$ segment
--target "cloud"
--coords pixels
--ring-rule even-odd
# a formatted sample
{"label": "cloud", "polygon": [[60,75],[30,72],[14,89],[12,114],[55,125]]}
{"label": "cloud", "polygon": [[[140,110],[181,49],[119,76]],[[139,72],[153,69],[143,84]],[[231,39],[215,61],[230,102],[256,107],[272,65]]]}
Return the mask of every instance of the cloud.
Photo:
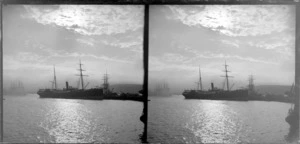
{"label": "cloud", "polygon": [[134,46],[141,45],[141,42],[135,41],[121,42],[119,40],[112,42],[111,42],[107,40],[102,40],[102,42],[103,44],[112,46],[122,48],[128,48]]}
{"label": "cloud", "polygon": [[136,36],[134,33],[133,35],[124,37],[123,38],[119,38],[105,39],[101,40],[101,41],[103,44],[119,48],[123,49],[127,49],[133,52],[142,53],[143,51],[142,47],[143,41],[142,37],[140,36]]}
{"label": "cloud", "polygon": [[[5,69],[16,69],[29,67],[34,68],[46,68],[42,65],[51,65],[55,63],[53,60],[61,62],[65,61],[69,58],[84,58],[82,57],[90,58],[98,60],[102,60],[120,63],[131,64],[135,64],[134,60],[122,57],[123,58],[116,56],[111,57],[103,55],[97,55],[86,53],[72,52],[68,52],[64,50],[56,50],[48,48],[42,47],[41,46],[42,53],[26,52],[19,52],[14,55],[4,55]],[[52,61],[52,63],[48,62]]]}
{"label": "cloud", "polygon": [[186,64],[182,64],[176,63],[178,64],[173,64],[165,63],[163,59],[164,59],[163,57],[162,59],[157,57],[151,56],[149,56],[149,71],[162,71],[167,69],[176,70],[187,70],[185,71],[194,70],[195,68],[195,66],[191,66]]}
{"label": "cloud", "polygon": [[54,25],[63,27],[69,30],[72,30],[78,33],[85,35],[109,35],[113,34],[124,33],[128,31],[134,31],[141,28],[143,25],[143,6],[115,6],[103,5],[99,6],[93,5],[61,5],[56,8],[52,8],[50,9],[46,6],[38,6],[26,5],[25,8],[28,13],[23,15],[24,18],[29,18],[35,20],[35,21],[44,25]]}
{"label": "cloud", "polygon": [[294,54],[295,50],[295,38],[288,37],[291,35],[287,35],[285,36],[281,36],[270,38],[263,40],[249,40],[248,42],[244,42],[251,47],[254,47],[264,49],[270,52],[270,51],[275,52],[279,54],[278,56],[282,57],[286,59],[287,59],[291,58]]}
{"label": "cloud", "polygon": [[91,38],[89,39],[82,39],[78,38],[77,40],[76,38],[76,41],[83,44],[88,45],[92,47],[94,46],[95,40]]}
{"label": "cloud", "polygon": [[[168,74],[165,72],[169,71],[173,73],[176,71],[178,72],[183,71],[186,73],[188,72],[192,72],[192,74],[197,74],[198,70],[198,64],[192,63],[179,63],[181,62],[170,63],[170,62],[165,60],[164,56],[162,57],[149,56],[149,72],[163,72],[169,76],[172,74]],[[210,66],[215,64],[206,64],[206,65],[201,67],[201,72],[206,73],[213,74],[218,73],[218,70],[215,69],[217,68]],[[188,74],[187,76],[189,76]]]}
{"label": "cloud", "polygon": [[227,6],[214,5],[212,6],[168,6],[172,12],[172,16],[167,17],[169,18],[181,21],[184,24],[193,27],[204,27],[228,36],[252,36],[265,35],[270,34],[274,32],[281,32],[287,30],[293,29],[295,21],[294,18],[294,7],[285,5],[263,5],[261,6],[257,5],[253,6],[245,5],[237,5]]}
{"label": "cloud", "polygon": [[3,70],[14,70],[27,68],[38,69],[48,69],[49,67],[49,66],[42,63],[43,62],[40,62],[44,60],[42,56],[39,56],[35,54],[29,53],[21,53],[15,56],[8,56],[4,55],[3,58],[4,59],[3,63]]}
{"label": "cloud", "polygon": [[[68,57],[71,58],[76,58],[87,57],[96,59],[100,60],[104,60],[114,62],[132,64],[134,63],[134,58],[130,58],[122,56],[106,56],[104,52],[102,55],[97,55],[88,51],[82,52],[70,52],[69,50],[61,49],[54,49],[50,47],[47,47],[41,43],[40,43],[36,41],[25,41],[32,45],[31,48],[32,48],[36,51],[30,52],[18,52],[15,57],[17,59],[24,62],[28,61],[33,62],[47,62],[51,59],[53,60],[57,60],[57,58],[62,58],[62,60],[66,60]],[[95,46],[93,44],[97,42],[92,38],[85,39],[81,38],[76,39],[76,41],[77,41],[84,44],[91,44],[91,46]]]}
{"label": "cloud", "polygon": [[77,58],[88,57],[96,59],[109,61],[121,63],[133,64],[133,62],[125,59],[122,59],[118,57],[109,57],[104,55],[98,56],[92,54],[76,53],[77,52],[69,53],[68,52],[62,55],[57,53],[56,52],[55,57],[75,57]]}
{"label": "cloud", "polygon": [[239,44],[238,44],[237,40],[233,41],[225,40],[221,40],[221,42],[232,47],[239,48]]}
{"label": "cloud", "polygon": [[205,51],[200,52],[187,46],[181,46],[179,48],[191,53],[195,55],[195,58],[204,58],[211,59],[215,58],[226,59],[234,59],[246,61],[251,62],[263,63],[268,64],[279,64],[273,61],[270,61],[262,59],[259,59],[251,57],[247,57],[236,55],[225,54],[221,53]]}
{"label": "cloud", "polygon": [[280,47],[286,46],[286,43],[281,42],[279,41],[271,43],[267,43],[266,41],[253,42],[251,41],[247,43],[251,46],[252,46],[265,49],[267,50],[271,50],[278,49]]}
{"label": "cloud", "polygon": [[168,62],[176,62],[174,63],[179,62],[183,62],[187,60],[188,60],[190,59],[180,54],[172,53],[166,53],[163,55],[163,59]]}

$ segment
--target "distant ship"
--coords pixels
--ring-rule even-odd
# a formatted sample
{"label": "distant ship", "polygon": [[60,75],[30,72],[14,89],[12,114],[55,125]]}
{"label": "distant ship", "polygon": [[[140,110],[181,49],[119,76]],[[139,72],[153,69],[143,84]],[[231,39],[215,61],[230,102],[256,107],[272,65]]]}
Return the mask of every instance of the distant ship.
{"label": "distant ship", "polygon": [[25,95],[26,93],[25,94],[25,89],[23,84],[22,81],[18,81],[20,80],[11,82],[11,85],[9,89],[4,91],[4,94],[7,95],[11,95],[16,96]]}
{"label": "distant ship", "polygon": [[81,62],[80,60],[79,66],[79,70],[80,72],[78,76],[80,76],[81,88],[82,89],[76,88],[72,88],[74,87],[69,86],[68,82],[66,82],[66,87],[63,89],[58,89],[57,86],[55,70],[55,66],[54,69],[54,78],[52,82],[52,89],[39,89],[37,93],[40,97],[41,98],[55,98],[74,99],[86,99],[101,100],[103,99],[105,94],[109,94],[110,92],[107,88],[106,90],[107,87],[102,88],[98,87],[89,89],[86,89],[88,82],[85,86],[83,79],[83,76],[87,76],[88,75],[83,75],[83,71]]}
{"label": "distant ship", "polygon": [[231,90],[231,88],[229,88],[229,82],[228,78],[233,76],[228,76],[228,72],[229,72],[227,69],[228,66],[225,60],[225,76],[223,76],[221,77],[225,77],[227,88],[227,90],[219,89],[215,87],[213,83],[211,83],[211,89],[209,90],[203,90],[202,85],[202,80],[201,76],[200,67],[199,68],[199,76],[198,89],[196,90],[185,90],[182,95],[187,99],[199,99],[218,100],[230,100],[243,101],[247,101],[248,99],[248,89],[243,89]]}
{"label": "distant ship", "polygon": [[150,92],[150,95],[161,96],[171,96],[170,89],[167,83],[165,82],[162,83],[158,84],[157,83],[156,87],[153,92]]}
{"label": "distant ship", "polygon": [[248,100],[266,100],[266,97],[259,93],[255,90],[254,81],[253,75],[250,75],[249,78],[248,92],[249,98],[248,96]]}

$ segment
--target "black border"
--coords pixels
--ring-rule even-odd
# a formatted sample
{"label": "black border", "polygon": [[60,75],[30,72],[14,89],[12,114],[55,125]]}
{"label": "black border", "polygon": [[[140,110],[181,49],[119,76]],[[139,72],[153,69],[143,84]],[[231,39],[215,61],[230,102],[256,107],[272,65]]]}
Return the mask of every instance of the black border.
{"label": "black border", "polygon": [[143,46],[144,54],[144,86],[143,84],[144,106],[143,112],[146,119],[144,125],[145,142],[147,143],[148,117],[148,80],[149,46],[149,5],[296,5],[296,17],[295,50],[295,83],[298,88],[296,93],[298,96],[296,102],[299,110],[300,82],[300,41],[299,43],[300,35],[300,0],[86,0],[82,1],[78,0],[19,0],[0,0],[1,6],[0,10],[1,14],[1,38],[0,55],[1,53],[0,64],[1,71],[0,82],[0,116],[0,142],[3,142],[3,25],[2,21],[3,15],[3,5],[12,4],[19,4],[23,5],[28,4],[32,5],[49,4],[78,4],[101,5],[105,4],[114,5],[145,5],[144,22]]}
{"label": "black border", "polygon": [[[296,96],[295,109],[297,109],[299,113],[300,93],[300,40],[299,42],[300,38],[300,3],[297,3],[296,8],[296,16],[295,20],[296,24],[295,25],[296,29],[295,36],[295,80],[296,92]],[[299,122],[299,114],[297,116],[298,121],[298,132],[299,132],[300,123]],[[298,133],[299,137],[298,142],[299,144],[300,142],[300,133]]]}
{"label": "black border", "polygon": [[143,88],[144,104],[143,113],[145,121],[144,120],[144,125],[143,142],[147,143],[148,125],[148,63],[149,57],[148,59],[149,47],[149,5],[145,5],[144,8],[144,25],[143,50],[144,70],[144,81]]}
{"label": "black border", "polygon": [[4,5],[5,4],[92,4],[100,4],[121,5],[128,5],[126,4],[134,5],[138,4],[138,5],[142,4],[149,5],[174,5],[172,4],[179,5],[190,5],[197,4],[197,5],[201,4],[205,5],[216,4],[220,5],[220,4],[224,5],[243,4],[249,4],[253,5],[260,4],[268,4],[266,5],[275,4],[294,4],[299,3],[298,0],[82,0],[84,1],[76,0],[3,0]]}
{"label": "black border", "polygon": [[1,106],[0,111],[1,115],[0,126],[0,142],[3,142],[3,134],[4,136],[3,129],[3,97],[4,99],[3,94],[3,20],[2,22],[3,14],[3,6],[1,1],[1,6],[0,10],[1,8],[0,14],[1,12],[1,30],[0,28],[1,34],[1,41],[0,52],[1,56],[0,61],[0,66],[1,70],[0,71],[1,71],[0,82],[1,87],[0,88],[1,89],[0,92],[0,100],[1,98],[0,102]]}

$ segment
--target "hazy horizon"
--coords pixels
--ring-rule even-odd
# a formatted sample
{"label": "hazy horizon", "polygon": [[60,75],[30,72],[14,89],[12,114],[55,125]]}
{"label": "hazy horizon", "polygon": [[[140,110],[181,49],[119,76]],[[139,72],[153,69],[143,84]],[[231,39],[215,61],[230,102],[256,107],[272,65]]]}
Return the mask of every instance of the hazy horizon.
{"label": "hazy horizon", "polygon": [[254,85],[290,85],[294,82],[295,68],[295,7],[288,5],[184,5],[168,5],[164,6],[154,5],[150,5],[149,34],[149,87],[153,89],[157,83],[166,82],[173,91],[182,91],[185,89],[194,89],[197,87],[196,83],[199,78],[199,65],[201,69],[203,88],[209,89],[212,81],[216,87],[222,88],[224,80],[224,65],[226,60],[230,72],[229,75],[235,77],[230,79],[230,87],[233,83],[233,89],[247,87],[249,75],[254,75]]}
{"label": "hazy horizon", "polygon": [[78,79],[79,59],[83,64],[84,74],[89,76],[85,78],[85,84],[89,83],[88,88],[102,85],[103,81],[103,75],[107,72],[109,75],[109,81],[111,84],[122,83],[143,84],[143,50],[142,46],[143,40],[143,32],[144,6],[112,5],[6,5],[3,9],[3,65],[4,89],[9,87],[11,82],[19,80],[23,82],[26,87],[27,91],[33,91],[39,88],[51,88],[51,83],[48,81],[53,81],[53,65],[55,65],[58,87],[62,89],[65,85],[65,81],[69,82],[71,86],[76,87]]}

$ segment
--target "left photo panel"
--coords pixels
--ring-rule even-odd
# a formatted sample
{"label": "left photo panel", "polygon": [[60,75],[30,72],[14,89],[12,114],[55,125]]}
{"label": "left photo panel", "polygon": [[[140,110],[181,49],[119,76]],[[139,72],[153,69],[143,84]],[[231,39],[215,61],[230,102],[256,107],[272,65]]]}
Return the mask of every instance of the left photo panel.
{"label": "left photo panel", "polygon": [[2,5],[3,47],[3,142],[22,143],[136,143],[143,142],[144,125],[142,121],[143,109],[143,85],[144,81],[143,50],[144,6],[140,5]]}

